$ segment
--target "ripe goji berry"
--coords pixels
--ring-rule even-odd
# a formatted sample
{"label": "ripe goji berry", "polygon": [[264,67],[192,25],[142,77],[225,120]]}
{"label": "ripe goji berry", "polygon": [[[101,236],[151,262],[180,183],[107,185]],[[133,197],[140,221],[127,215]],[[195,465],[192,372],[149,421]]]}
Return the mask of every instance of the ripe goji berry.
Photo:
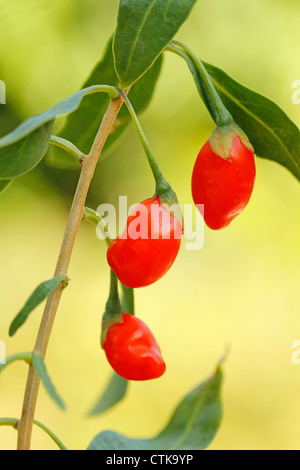
{"label": "ripe goji berry", "polygon": [[225,227],[245,208],[249,201],[254,185],[256,172],[255,168],[254,153],[243,144],[239,136],[235,135],[232,141],[232,146],[229,159],[225,159],[215,154],[208,140],[202,149],[201,149],[195,163],[192,176],[192,194],[195,204],[204,205],[200,209],[206,223],[211,229],[220,229]]}
{"label": "ripe goji berry", "polygon": [[123,319],[123,323],[116,323],[108,329],[105,340],[102,346],[105,351],[108,361],[116,373],[127,380],[136,380],[140,381],[158,378],[165,372],[166,366],[161,354],[159,347],[153,335],[150,330],[144,322],[133,315],[122,313]]}
{"label": "ripe goji berry", "polygon": [[107,257],[108,263],[119,279],[124,285],[132,288],[143,287],[152,284],[163,276],[170,268],[174,262],[180,248],[182,233],[182,225],[160,202],[159,197],[154,197],[143,201],[138,205],[128,218],[126,227],[124,232],[110,244],[107,253]]}

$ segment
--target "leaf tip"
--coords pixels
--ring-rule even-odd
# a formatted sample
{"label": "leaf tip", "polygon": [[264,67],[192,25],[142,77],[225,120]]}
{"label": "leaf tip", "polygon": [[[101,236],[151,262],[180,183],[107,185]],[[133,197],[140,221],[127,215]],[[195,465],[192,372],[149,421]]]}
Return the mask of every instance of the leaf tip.
{"label": "leaf tip", "polygon": [[16,330],[12,328],[12,324],[9,329],[9,333],[8,331],[9,337],[15,336],[14,335],[16,331]]}
{"label": "leaf tip", "polygon": [[15,323],[16,317],[12,322],[9,328],[9,333],[8,331],[9,337],[10,337],[14,336],[17,331],[20,328],[18,327],[20,326],[16,325],[16,321]]}

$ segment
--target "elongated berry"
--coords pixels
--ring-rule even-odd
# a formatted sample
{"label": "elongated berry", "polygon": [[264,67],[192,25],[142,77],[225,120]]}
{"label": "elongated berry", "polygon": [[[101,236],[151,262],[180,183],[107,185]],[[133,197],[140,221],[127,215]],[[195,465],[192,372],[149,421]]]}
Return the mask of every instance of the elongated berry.
{"label": "elongated berry", "polygon": [[226,227],[236,216],[242,212],[249,202],[253,189],[256,174],[254,156],[253,152],[246,147],[237,135],[233,137],[232,146],[229,159],[225,159],[215,154],[212,149],[208,140],[200,151],[195,163],[192,176],[192,194],[195,204],[204,205],[199,207],[206,223],[211,229],[220,229]]}
{"label": "elongated berry", "polygon": [[126,228],[122,235],[115,239],[108,248],[107,255],[108,263],[122,283],[127,286],[132,288],[143,287],[151,284],[155,282],[165,275],[175,261],[180,247],[182,234],[182,225],[160,202],[159,197],[153,197],[142,202],[138,205],[128,218]]}
{"label": "elongated berry", "polygon": [[143,321],[133,315],[122,313],[124,321],[121,323],[117,323],[110,327],[107,332],[106,339],[102,347],[105,351],[107,359],[110,364],[116,373],[127,380],[135,380],[140,381],[158,378],[165,372],[166,366],[161,354],[159,347],[151,331]]}

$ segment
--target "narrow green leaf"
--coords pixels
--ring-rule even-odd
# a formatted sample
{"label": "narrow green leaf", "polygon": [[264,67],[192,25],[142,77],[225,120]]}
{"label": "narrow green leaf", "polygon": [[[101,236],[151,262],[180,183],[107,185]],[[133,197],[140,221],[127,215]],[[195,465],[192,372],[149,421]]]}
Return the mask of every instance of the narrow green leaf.
{"label": "narrow green leaf", "polygon": [[10,426],[17,430],[18,426],[18,419],[14,418],[0,418],[0,426]]}
{"label": "narrow green leaf", "polygon": [[17,353],[9,356],[5,358],[5,362],[4,363],[0,363],[0,373],[2,373],[4,369],[14,362],[21,360],[27,363],[27,364],[31,364],[32,362],[33,356],[33,352],[25,352],[21,353]]}
{"label": "narrow green leaf", "polygon": [[57,436],[46,426],[42,423],[34,419],[33,423],[47,433],[49,437],[56,443],[60,450],[68,450],[67,448]]}
{"label": "narrow green leaf", "polygon": [[248,136],[257,156],[277,162],[285,167],[300,181],[300,129],[276,103],[264,96],[246,87],[231,77],[222,70],[207,63],[203,62],[223,102],[230,112],[236,122]]}
{"label": "narrow green leaf", "polygon": [[0,180],[0,193],[1,193],[9,187],[12,182],[12,180]]}
{"label": "narrow green leaf", "polygon": [[22,125],[14,131],[15,135],[9,134],[1,139],[0,140],[0,178],[13,178],[24,174],[34,168],[44,156],[47,150],[51,133],[53,127],[54,121],[53,119],[48,122],[41,125],[38,129],[33,129],[31,133],[28,127],[28,135],[24,135],[26,131],[20,132],[20,139],[17,141],[17,131]]}
{"label": "narrow green leaf", "polygon": [[152,65],[164,48],[174,36],[181,25],[185,20],[196,2],[196,0],[120,0],[117,24],[114,40],[114,52],[116,72],[123,87],[131,85],[145,73]]}
{"label": "narrow green leaf", "polygon": [[[79,109],[67,118],[64,128],[63,127],[59,135],[72,142],[80,149],[87,154],[91,147],[96,134],[107,108],[109,100],[104,94],[90,95],[83,101]],[[153,67],[137,82],[130,92],[130,98],[137,113],[144,111],[149,104],[151,100],[162,65],[162,56],[155,63]],[[118,79],[114,69],[114,64],[112,50],[112,38],[107,45],[103,59],[96,66],[88,80],[84,83],[83,88],[89,87],[100,82],[114,86],[118,86]],[[103,153],[107,152],[124,132],[131,121],[129,114],[125,106],[123,106],[120,111],[117,119],[110,135],[105,145]],[[63,155],[62,151],[50,148],[47,158],[47,162],[52,165],[61,168],[77,168],[77,166]]]}
{"label": "narrow green leaf", "polygon": [[[84,153],[79,150],[75,145],[67,140],[57,136],[51,136],[50,141],[50,145],[47,152],[46,157],[46,163],[50,166],[54,167],[58,169],[76,170],[81,169],[81,162],[84,157]],[[70,158],[71,154],[74,158]],[[69,148],[65,144],[66,142]],[[53,145],[55,147],[53,150]],[[100,94],[95,96],[102,95]]]}
{"label": "narrow green leaf", "polygon": [[103,413],[115,405],[123,399],[126,393],[128,384],[127,380],[114,373],[107,387],[102,395],[100,399],[95,405],[89,413],[91,415],[98,415]]}
{"label": "narrow green leaf", "polygon": [[38,164],[45,154],[48,148],[54,122],[56,117],[74,112],[80,105],[84,97],[92,93],[106,90],[112,92],[111,88],[104,85],[95,85],[82,90],[72,95],[41,114],[35,116],[28,119],[21,124],[13,131],[0,139],[0,179],[11,179],[26,173],[31,170]]}
{"label": "narrow green leaf", "polygon": [[37,352],[35,352],[33,358],[32,364],[36,371],[38,375],[49,395],[61,409],[65,410],[65,405],[63,401],[57,393],[47,372],[47,370],[45,364],[41,355]]}
{"label": "narrow green leaf", "polygon": [[112,431],[104,431],[97,435],[89,445],[87,450],[143,450],[141,449],[156,450],[202,450],[208,447],[208,446],[213,439],[220,425],[222,414],[222,407],[220,399],[220,392],[222,380],[222,372],[219,365],[214,375],[186,396],[178,406],[173,414],[169,423],[166,427],[157,437],[150,439],[131,439]]}
{"label": "narrow green leaf", "polygon": [[[56,435],[47,427],[42,423],[34,419],[33,423],[47,433],[49,436],[57,445],[61,450],[68,450],[66,447]],[[10,426],[12,427],[16,430],[18,430],[18,426],[19,420],[15,418],[0,418],[0,426]]]}
{"label": "narrow green leaf", "polygon": [[74,144],[67,140],[57,136],[51,135],[50,140],[50,144],[55,145],[55,146],[60,148],[73,157],[73,162],[80,167],[82,162],[84,158],[84,155]]}
{"label": "narrow green leaf", "polygon": [[9,331],[9,336],[13,336],[16,332],[24,323],[27,319],[30,314],[49,294],[57,288],[60,284],[65,287],[68,282],[68,278],[65,276],[59,276],[42,283],[37,287],[27,301],[24,306],[17,315],[11,324]]}

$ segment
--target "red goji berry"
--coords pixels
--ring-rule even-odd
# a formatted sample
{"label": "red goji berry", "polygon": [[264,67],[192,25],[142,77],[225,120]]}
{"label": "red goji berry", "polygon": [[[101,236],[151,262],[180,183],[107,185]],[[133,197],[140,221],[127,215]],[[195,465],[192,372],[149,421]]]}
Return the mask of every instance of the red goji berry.
{"label": "red goji berry", "polygon": [[201,150],[194,165],[192,177],[192,193],[195,204],[204,205],[200,209],[206,223],[211,229],[220,229],[225,227],[245,208],[249,201],[253,188],[256,174],[254,156],[253,152],[246,147],[242,142],[238,135],[233,137],[232,146],[229,159],[225,159],[215,154],[210,145],[208,140]]}
{"label": "red goji berry", "polygon": [[159,347],[153,335],[150,330],[144,322],[133,315],[122,313],[124,321],[121,323],[116,323],[108,329],[105,340],[102,347],[105,351],[108,361],[116,373],[127,380],[137,380],[139,381],[152,379],[160,377],[166,371],[166,366],[161,354]]}
{"label": "red goji berry", "polygon": [[132,288],[143,287],[152,284],[163,276],[170,268],[174,262],[180,248],[182,232],[182,225],[175,217],[168,212],[160,202],[159,197],[153,197],[144,201],[139,204],[128,218],[126,227],[124,233],[113,241],[110,245],[107,252],[107,257],[108,263],[122,283],[127,286]]}

